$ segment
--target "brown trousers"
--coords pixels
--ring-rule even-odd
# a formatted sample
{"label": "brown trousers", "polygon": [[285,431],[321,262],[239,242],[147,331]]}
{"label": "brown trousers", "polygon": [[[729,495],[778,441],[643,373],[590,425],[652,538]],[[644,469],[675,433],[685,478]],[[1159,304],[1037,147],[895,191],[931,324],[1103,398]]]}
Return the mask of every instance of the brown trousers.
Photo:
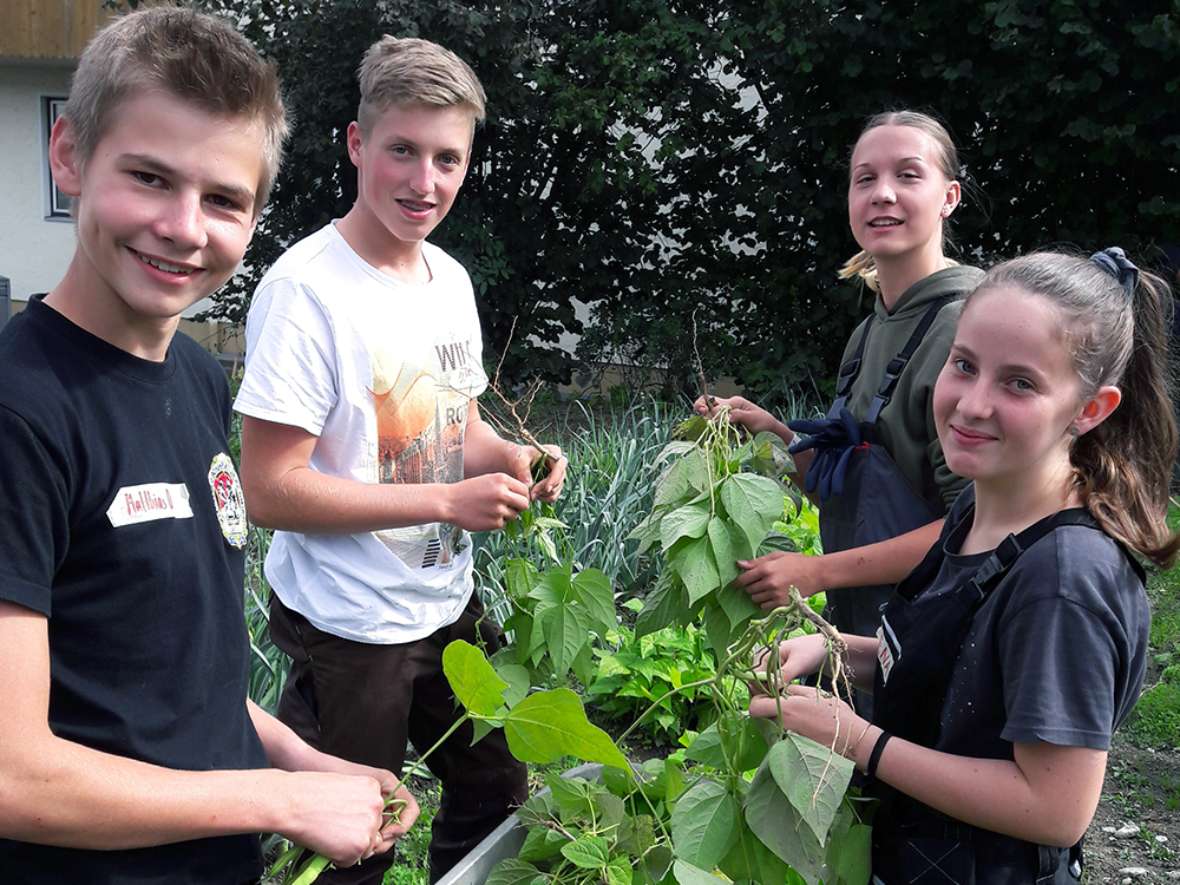
{"label": "brown trousers", "polygon": [[[356,762],[402,772],[408,740],[419,754],[427,751],[462,714],[442,671],[442,651],[448,643],[459,638],[477,645],[477,630],[489,655],[504,644],[503,632],[484,615],[476,593],[458,621],[421,640],[395,645],[375,645],[347,640],[319,630],[272,595],[270,625],[272,640],[294,661],[279,706],[277,717],[315,748]],[[502,730],[495,730],[472,747],[472,724],[466,723],[425,761],[442,783],[441,804],[433,822],[429,853],[430,881],[434,883],[527,798],[527,768],[510,755]],[[318,881],[332,885],[379,885],[394,859],[392,852],[371,859],[356,867],[329,871]]]}

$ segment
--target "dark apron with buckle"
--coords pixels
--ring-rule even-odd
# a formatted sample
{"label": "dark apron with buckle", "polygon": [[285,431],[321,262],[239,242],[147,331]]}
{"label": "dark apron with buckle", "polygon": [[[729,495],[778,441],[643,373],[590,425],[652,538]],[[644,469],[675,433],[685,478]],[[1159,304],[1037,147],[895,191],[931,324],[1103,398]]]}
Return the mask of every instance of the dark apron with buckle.
{"label": "dark apron with buckle", "polygon": [[[881,644],[874,688],[874,724],[899,737],[927,747],[937,746],[941,712],[956,662],[977,611],[1024,551],[1058,526],[1075,525],[1100,530],[1088,512],[1080,508],[1061,511],[1004,540],[977,569],[959,581],[953,589],[932,599],[922,597],[940,573],[946,539],[974,513],[973,504],[955,526],[945,525],[939,540],[911,575],[901,582],[882,611],[877,636]],[[881,801],[873,826],[873,874],[887,885],[1070,885],[1081,879],[1081,842],[1069,850],[1043,846],[964,824],[875,780],[866,790]]]}
{"label": "dark apron with buckle", "polygon": [[[811,437],[790,447],[793,453],[814,447],[816,455],[805,481],[805,488],[820,495],[819,527],[824,552],[839,552],[890,539],[940,519],[944,514],[918,495],[878,439],[876,424],[884,408],[888,405],[903,371],[929,329],[941,307],[955,299],[952,295],[931,302],[901,351],[890,361],[863,421],[857,422],[846,408],[847,398],[860,372],[863,355],[874,319],[870,316],[852,359],[840,367],[836,397],[823,422],[791,421],[789,426]],[[873,635],[880,621],[880,607],[891,597],[892,585],[828,589],[826,616],[839,630],[855,635]],[[872,714],[872,697],[862,692],[853,694],[856,711],[867,718]]]}

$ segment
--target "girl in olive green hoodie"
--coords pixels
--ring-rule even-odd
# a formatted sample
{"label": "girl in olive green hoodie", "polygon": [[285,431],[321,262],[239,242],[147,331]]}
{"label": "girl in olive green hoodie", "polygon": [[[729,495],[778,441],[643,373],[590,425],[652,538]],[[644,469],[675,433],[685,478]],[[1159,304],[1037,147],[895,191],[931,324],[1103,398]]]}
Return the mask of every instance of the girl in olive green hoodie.
{"label": "girl in olive green hoodie", "polygon": [[944,227],[961,200],[957,152],[944,127],[931,117],[909,110],[878,115],[870,119],[852,151],[848,198],[850,229],[862,250],[841,269],[841,278],[860,277],[876,294],[873,314],[853,332],[842,359],[837,399],[824,422],[791,422],[806,438],[752,402],[738,396],[696,402],[702,415],[727,407],[731,420],[753,432],[771,430],[795,449],[796,480],[819,504],[824,555],[815,558],[780,551],[738,564],[743,570],[737,581],[765,610],[785,603],[792,585],[806,595],[827,590],[831,617],[842,631],[874,633],[877,608],[892,584],[907,575],[937,538],[946,510],[964,483],[947,469],[931,416],[930,401],[935,379],[947,357],[962,299],[983,278],[980,270],[959,265],[944,255]]}

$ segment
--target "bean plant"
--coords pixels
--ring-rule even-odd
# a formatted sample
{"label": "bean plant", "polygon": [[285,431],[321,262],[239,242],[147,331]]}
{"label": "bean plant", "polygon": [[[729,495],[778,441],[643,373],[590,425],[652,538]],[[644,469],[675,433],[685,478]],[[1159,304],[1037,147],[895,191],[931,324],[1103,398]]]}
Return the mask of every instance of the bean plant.
{"label": "bean plant", "polygon": [[[831,748],[783,730],[777,720],[751,720],[746,711],[750,689],[779,698],[784,687],[776,666],[754,664],[777,656],[759,654],[809,624],[828,638],[828,676],[837,690],[846,686],[843,645],[837,632],[795,592],[790,604],[764,613],[733,583],[737,561],[789,542],[771,532],[784,511],[782,478],[792,467],[777,438],[762,435],[746,440],[723,412],[716,419],[686,421],[681,438],[665,447],[650,513],[633,532],[641,547],[661,559],[660,577],[637,616],[636,634],[642,636],[673,625],[702,624],[715,665],[698,678],[667,689],[615,740],[588,720],[580,697],[567,686],[532,691],[539,681],[558,682],[591,656],[589,635],[607,636],[617,625],[610,582],[600,571],[577,568],[563,530],[551,513],[532,512],[517,530],[517,540],[533,537],[547,561],[543,570],[522,557],[506,571],[513,606],[515,646],[488,659],[482,650],[459,640],[444,649],[443,669],[464,712],[439,743],[470,720],[478,740],[493,728],[503,728],[510,751],[523,762],[547,764],[569,757],[602,765],[599,779],[547,777],[548,792],[531,798],[517,814],[529,830],[519,856],[499,863],[487,885],[703,885],[707,883],[865,885],[869,874],[870,831],[849,788],[854,766]],[[633,731],[677,697],[692,692],[711,708],[711,724],[670,757],[632,764],[622,750]],[[328,863],[318,856],[290,872],[285,882],[308,885]]]}
{"label": "bean plant", "polygon": [[600,782],[549,780],[550,794],[529,799],[520,816],[531,827],[521,854],[497,866],[488,885],[518,885],[604,883],[608,885],[695,885],[706,882],[863,884],[868,878],[869,832],[848,792],[853,766],[831,748],[783,731],[777,722],[753,721],[746,712],[748,682],[775,697],[782,688],[774,667],[758,673],[751,666],[760,648],[773,646],[810,622],[829,638],[829,671],[837,687],[842,683],[843,648],[837,633],[795,593],[792,604],[763,614],[733,582],[738,561],[780,544],[770,530],[782,516],[784,490],[780,479],[793,467],[777,438],[767,434],[746,440],[724,413],[712,420],[694,419],[680,429],[684,437],[664,449],[651,512],[633,533],[643,548],[662,558],[662,574],[639,614],[635,633],[642,636],[672,625],[703,623],[716,664],[706,676],[667,690],[618,738],[619,743],[677,696],[703,691],[714,721],[688,744],[685,769],[674,757],[604,771]]}

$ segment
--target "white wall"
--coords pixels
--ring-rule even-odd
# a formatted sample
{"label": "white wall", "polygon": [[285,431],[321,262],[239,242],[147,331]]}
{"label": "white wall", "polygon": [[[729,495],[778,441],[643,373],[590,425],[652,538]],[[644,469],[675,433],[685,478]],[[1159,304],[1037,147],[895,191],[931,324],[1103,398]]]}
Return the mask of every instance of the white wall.
{"label": "white wall", "polygon": [[42,96],[64,96],[68,93],[70,69],[26,64],[0,64],[0,275],[10,278],[13,300],[27,300],[30,294],[46,291],[59,280],[73,254],[74,242],[73,224],[68,220],[47,220],[48,207],[41,104]]}

